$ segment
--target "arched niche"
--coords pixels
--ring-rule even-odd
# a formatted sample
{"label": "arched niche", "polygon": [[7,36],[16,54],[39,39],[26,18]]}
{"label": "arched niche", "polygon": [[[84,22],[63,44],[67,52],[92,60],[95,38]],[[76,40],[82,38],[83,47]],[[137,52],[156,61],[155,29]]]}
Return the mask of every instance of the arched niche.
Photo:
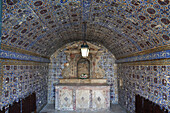
{"label": "arched niche", "polygon": [[79,79],[81,75],[84,74],[88,75],[87,79],[88,78],[90,78],[90,61],[89,60],[85,58],[82,58],[78,60],[77,65],[77,76]]}

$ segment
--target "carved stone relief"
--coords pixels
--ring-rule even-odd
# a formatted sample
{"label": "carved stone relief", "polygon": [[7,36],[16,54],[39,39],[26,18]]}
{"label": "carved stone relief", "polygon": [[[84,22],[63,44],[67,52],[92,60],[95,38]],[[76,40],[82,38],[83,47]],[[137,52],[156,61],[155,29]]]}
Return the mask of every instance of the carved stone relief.
{"label": "carved stone relief", "polygon": [[83,108],[88,109],[90,106],[90,90],[76,90],[76,105],[77,109],[82,109]]}
{"label": "carved stone relief", "polygon": [[92,104],[93,106],[91,107],[96,108],[105,108],[107,104],[106,101],[108,99],[105,99],[106,95],[107,95],[105,91],[101,90],[93,90],[92,93]]}
{"label": "carved stone relief", "polygon": [[60,107],[59,105],[60,109],[71,109],[69,110],[73,109],[73,98],[72,94],[73,96],[73,91],[69,89],[62,89],[61,91],[60,89],[59,96],[60,96],[59,101],[60,105],[59,103]]}
{"label": "carved stone relief", "polygon": [[82,43],[83,42],[78,42],[66,48],[65,52],[67,57],[67,61],[68,61],[65,65],[65,67],[62,72],[63,79],[64,78],[80,78],[80,75],[83,74],[83,73],[88,75],[88,78],[103,78],[106,72],[97,65],[101,57],[103,50],[99,47],[95,45],[88,42],[87,44],[89,45],[90,52],[88,57],[86,58],[86,62],[83,63],[83,59],[80,52],[80,47]]}
{"label": "carved stone relief", "polygon": [[101,86],[89,85],[78,86],[76,85],[70,85],[66,86],[60,85],[59,86],[55,86],[56,101],[55,102],[55,109],[59,110],[68,111],[76,111],[76,110],[84,112],[82,111],[84,111],[87,113],[87,110],[92,111],[99,110],[105,110],[110,108],[110,86],[106,85],[107,86],[99,85]]}

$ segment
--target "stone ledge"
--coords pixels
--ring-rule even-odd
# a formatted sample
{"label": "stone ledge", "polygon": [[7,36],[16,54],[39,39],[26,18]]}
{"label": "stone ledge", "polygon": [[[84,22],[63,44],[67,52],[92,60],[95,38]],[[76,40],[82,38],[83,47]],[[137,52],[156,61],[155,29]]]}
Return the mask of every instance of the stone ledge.
{"label": "stone ledge", "polygon": [[88,85],[88,83],[92,84],[96,83],[94,84],[106,84],[107,83],[107,79],[59,79],[59,83],[63,83],[61,84],[66,83],[74,83],[78,84],[83,83],[87,83]]}

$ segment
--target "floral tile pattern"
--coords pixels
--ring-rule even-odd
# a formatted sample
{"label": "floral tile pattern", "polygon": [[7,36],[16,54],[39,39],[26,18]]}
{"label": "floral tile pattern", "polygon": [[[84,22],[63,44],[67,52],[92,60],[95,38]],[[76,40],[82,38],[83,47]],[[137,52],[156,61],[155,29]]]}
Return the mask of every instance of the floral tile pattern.
{"label": "floral tile pattern", "polygon": [[23,1],[17,0],[2,0],[2,44],[3,44],[34,52],[43,55],[47,56],[51,56],[56,50],[67,43],[74,41],[82,40],[82,35],[84,28],[82,28],[83,24],[83,20],[87,22],[87,41],[99,42],[105,46],[118,58],[122,56],[129,55],[136,52],[162,46],[169,44],[169,22],[170,24],[169,15],[169,0],[157,0],[153,1],[139,0],[89,0],[87,1],[79,0],[27,0]]}
{"label": "floral tile pattern", "polygon": [[133,113],[135,110],[135,94],[138,94],[153,102],[158,104],[163,107],[164,107],[170,111],[170,100],[169,95],[170,87],[170,75],[169,77],[170,70],[170,66],[168,65],[158,64],[160,65],[146,65],[148,64],[142,65],[136,65],[130,64],[132,65],[126,64],[122,64],[118,65],[118,74],[119,80],[122,79],[123,83],[123,84],[121,87],[120,84],[118,89],[119,93],[119,103],[125,108],[129,111]]}
{"label": "floral tile pattern", "polygon": [[17,61],[13,62],[6,60],[4,64],[4,62],[2,62],[3,66],[3,75],[2,92],[2,96],[0,102],[1,102],[0,106],[2,107],[4,106],[8,107],[8,105],[14,103],[12,102],[17,101],[20,99],[24,98],[30,94],[34,92],[36,92],[36,98],[37,110],[39,110],[43,105],[47,103],[47,82],[48,68],[48,64],[44,63],[39,63],[31,62],[33,63],[27,62]]}

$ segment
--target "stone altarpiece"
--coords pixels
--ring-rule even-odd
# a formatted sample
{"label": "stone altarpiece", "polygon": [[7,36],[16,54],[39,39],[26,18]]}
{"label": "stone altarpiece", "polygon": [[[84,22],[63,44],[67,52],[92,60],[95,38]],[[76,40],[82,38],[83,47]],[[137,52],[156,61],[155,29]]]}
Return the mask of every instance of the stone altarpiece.
{"label": "stone altarpiece", "polygon": [[83,59],[89,62],[88,71],[89,69],[89,78],[96,78],[94,79],[99,78],[103,78],[105,74],[105,71],[103,69],[99,68],[97,64],[100,59],[100,57],[103,52],[103,50],[101,48],[90,43],[88,43],[90,51],[89,56],[86,58],[82,58],[81,54],[80,51],[81,42],[74,44],[71,46],[67,47],[65,51],[67,58],[68,63],[65,64],[65,67],[62,74],[63,78],[67,78],[72,79],[79,78],[80,75],[78,75],[78,70],[80,69],[77,69],[78,65],[78,61],[81,61],[79,60]]}
{"label": "stone altarpiece", "polygon": [[[55,85],[55,108],[59,110],[97,110],[106,109],[110,108],[110,86],[106,83],[107,79],[102,78],[105,76],[105,71],[102,69],[97,65],[101,55],[103,51],[101,48],[90,43],[88,43],[90,51],[89,56],[86,58],[82,58],[80,51],[80,47],[82,43],[83,42],[79,42],[65,48],[67,49],[63,52],[65,52],[67,59],[68,62],[64,64],[64,69],[62,70],[62,74],[63,78],[59,80],[59,84]],[[87,79],[80,79],[80,74],[84,74],[88,75]]]}

